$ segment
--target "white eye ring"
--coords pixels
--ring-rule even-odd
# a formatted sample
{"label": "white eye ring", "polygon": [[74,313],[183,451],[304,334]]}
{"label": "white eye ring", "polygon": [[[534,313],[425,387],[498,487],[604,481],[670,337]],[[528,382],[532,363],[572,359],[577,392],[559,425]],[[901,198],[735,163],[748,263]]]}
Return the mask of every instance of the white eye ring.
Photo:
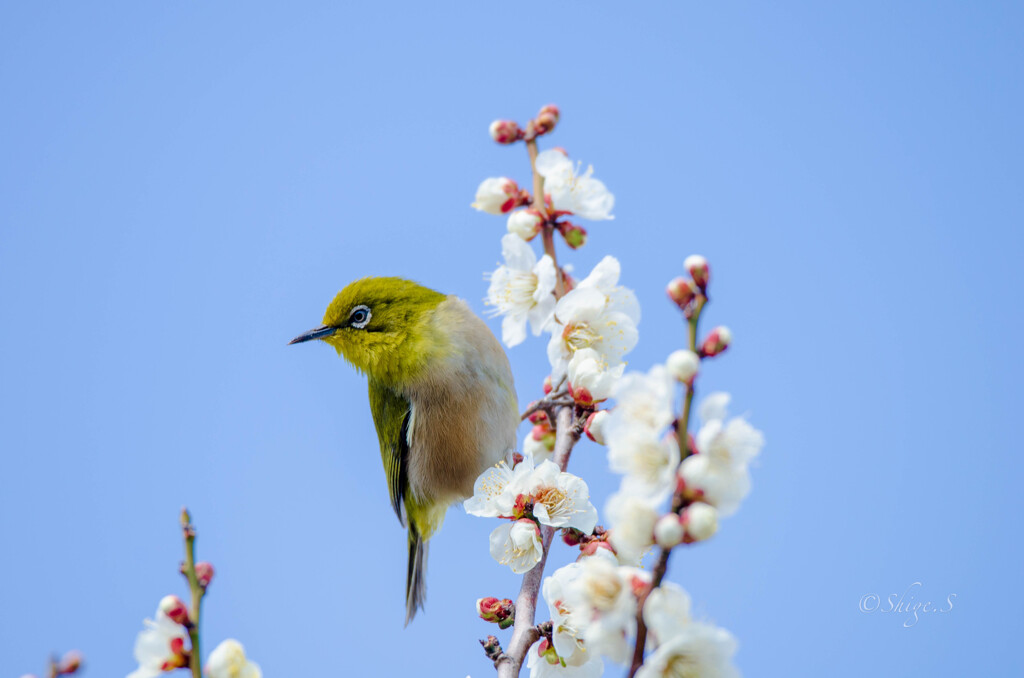
{"label": "white eye ring", "polygon": [[[350,313],[350,327],[361,329],[365,327],[370,322],[372,315],[369,307],[362,305],[354,307]],[[354,319],[361,313],[365,315],[358,320]]]}

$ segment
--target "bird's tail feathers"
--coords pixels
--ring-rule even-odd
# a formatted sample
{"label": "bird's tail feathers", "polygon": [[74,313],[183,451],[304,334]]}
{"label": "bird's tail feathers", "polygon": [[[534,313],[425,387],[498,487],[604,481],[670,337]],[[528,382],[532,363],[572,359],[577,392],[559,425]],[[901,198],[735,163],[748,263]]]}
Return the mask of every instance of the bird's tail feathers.
{"label": "bird's tail feathers", "polygon": [[408,536],[409,547],[406,596],[406,616],[405,625],[407,626],[414,617],[417,611],[423,608],[426,595],[426,583],[425,579],[428,550],[428,544],[416,528],[414,523],[410,521]]}

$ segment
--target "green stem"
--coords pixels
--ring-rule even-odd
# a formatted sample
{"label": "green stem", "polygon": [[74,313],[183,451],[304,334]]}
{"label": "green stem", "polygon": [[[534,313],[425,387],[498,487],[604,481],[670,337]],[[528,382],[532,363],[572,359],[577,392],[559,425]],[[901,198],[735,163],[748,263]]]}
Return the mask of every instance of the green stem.
{"label": "green stem", "polygon": [[556,279],[555,298],[560,299],[565,293],[565,285],[563,273],[558,263],[554,242],[554,227],[548,216],[547,208],[544,198],[544,177],[540,175],[536,168],[536,162],[538,151],[536,139],[532,139],[525,141],[530,159],[534,193],[532,207],[540,213],[544,220],[542,226],[542,240],[545,253],[551,257],[556,270]]}
{"label": "green stem", "polygon": [[196,534],[187,510],[183,510],[182,521],[185,543],[185,560],[183,572],[188,581],[191,593],[191,603],[189,632],[191,647],[190,667],[194,678],[202,678],[202,667],[200,643],[200,625],[201,603],[204,593],[203,587],[199,584],[195,569],[195,544]]}

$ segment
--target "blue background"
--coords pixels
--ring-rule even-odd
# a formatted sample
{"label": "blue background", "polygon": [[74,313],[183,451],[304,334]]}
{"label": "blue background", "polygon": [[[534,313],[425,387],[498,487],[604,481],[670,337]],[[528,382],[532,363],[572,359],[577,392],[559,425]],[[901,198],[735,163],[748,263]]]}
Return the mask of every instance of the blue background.
{"label": "blue background", "polygon": [[[121,676],[133,669],[133,639],[163,594],[181,593],[178,510],[187,503],[198,522],[198,554],[218,567],[203,619],[207,651],[226,636],[239,638],[267,676],[368,675],[488,676],[492,670],[475,640],[494,630],[473,616],[477,596],[514,596],[519,579],[486,555],[491,522],[454,510],[432,545],[427,613],[402,630],[406,540],[389,507],[362,378],[324,346],[285,347],[288,339],[317,324],[328,301],[348,281],[368,274],[399,274],[463,296],[482,312],[486,272],[498,262],[505,220],[468,209],[477,183],[489,175],[528,179],[525,151],[490,143],[486,125],[497,116],[525,120],[548,101],[562,106],[562,124],[548,140],[590,164],[616,195],[615,221],[590,225],[590,244],[562,258],[583,274],[606,253],[616,255],[644,307],[640,341],[630,365],[644,370],[682,344],[682,321],[662,293],[688,253],[701,252],[714,266],[708,322],[732,327],[735,346],[705,369],[701,390],[725,390],[768,438],[749,499],[712,541],[674,555],[670,576],[692,592],[697,613],[731,630],[742,644],[736,662],[748,676],[1007,675],[1019,664],[1021,460],[1015,428],[1021,405],[1022,106],[1023,14],[1016,2],[660,3],[645,9],[600,1],[526,5],[469,3],[23,3],[0,7],[0,566],[0,676],[40,672],[50,650],[82,649],[90,676]],[[954,600],[954,609],[903,629],[904,615],[859,612],[862,595],[901,593],[917,581],[916,602]],[[543,340],[510,351],[522,402],[535,398],[546,370]],[[615,485],[600,447],[585,442],[575,452],[572,468],[590,481],[599,510]]]}

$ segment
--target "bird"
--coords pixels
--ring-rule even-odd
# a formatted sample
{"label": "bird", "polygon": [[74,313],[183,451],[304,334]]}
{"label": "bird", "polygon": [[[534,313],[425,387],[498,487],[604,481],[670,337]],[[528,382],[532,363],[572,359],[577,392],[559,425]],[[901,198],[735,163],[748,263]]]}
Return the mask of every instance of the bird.
{"label": "bird", "polygon": [[339,355],[367,377],[370,408],[377,435],[391,504],[402,526],[408,526],[408,561],[406,585],[406,627],[426,602],[425,572],[429,539],[440,529],[449,506],[472,495],[476,479],[484,471],[513,455],[520,417],[512,372],[506,353],[486,323],[472,311],[465,301],[399,277],[366,277],[350,283],[336,295],[327,308],[322,324],[294,338],[289,345],[318,339],[334,347]]}

